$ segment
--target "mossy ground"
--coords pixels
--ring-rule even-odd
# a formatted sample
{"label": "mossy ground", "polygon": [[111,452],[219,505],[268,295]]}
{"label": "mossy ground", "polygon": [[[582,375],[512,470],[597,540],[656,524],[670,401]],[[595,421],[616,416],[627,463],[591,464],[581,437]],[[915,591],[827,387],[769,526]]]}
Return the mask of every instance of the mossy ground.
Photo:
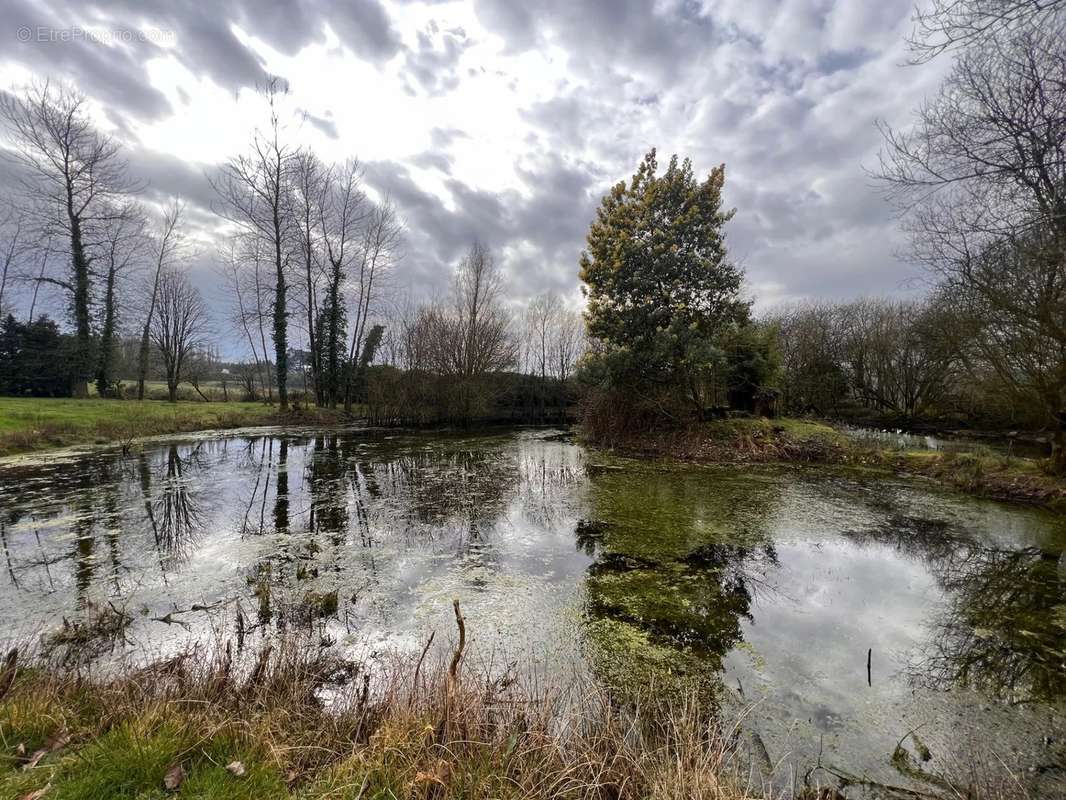
{"label": "mossy ground", "polygon": [[180,402],[119,400],[92,398],[85,399],[21,398],[1,397],[0,402],[0,456],[82,444],[102,444],[127,441],[133,438],[163,434],[275,424],[301,424],[339,420],[338,414],[318,409],[304,409],[281,415],[276,406],[259,403],[229,402]]}
{"label": "mossy ground", "polygon": [[1050,474],[1046,460],[1003,455],[981,448],[971,452],[883,449],[874,444],[856,440],[826,423],[814,420],[786,418],[735,418],[707,422],[680,430],[650,432],[633,438],[617,449],[619,453],[708,464],[797,463],[845,465],[898,473],[920,474],[948,486],[979,496],[1042,506],[1066,513],[1066,476]]}

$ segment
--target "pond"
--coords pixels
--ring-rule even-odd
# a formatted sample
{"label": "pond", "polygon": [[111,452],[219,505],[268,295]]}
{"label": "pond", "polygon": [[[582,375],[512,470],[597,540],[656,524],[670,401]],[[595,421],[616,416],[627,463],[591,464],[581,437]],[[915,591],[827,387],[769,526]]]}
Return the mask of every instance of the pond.
{"label": "pond", "polygon": [[926,450],[950,453],[964,453],[993,454],[1005,457],[1015,457],[1041,459],[1049,457],[1051,450],[1050,443],[1041,437],[1020,439],[1009,434],[1001,436],[986,435],[979,438],[976,434],[969,435],[957,433],[931,434],[915,433],[896,428],[890,429],[859,426],[842,424],[837,426],[839,430],[855,441],[888,450]]}
{"label": "pond", "polygon": [[228,635],[238,614],[246,636],[297,626],[370,659],[421,648],[431,630],[445,647],[452,632],[451,601],[460,598],[478,660],[534,665],[545,674],[590,676],[620,695],[697,686],[740,715],[753,766],[785,785],[814,765],[915,790],[937,789],[933,774],[1000,762],[1038,796],[1061,796],[1066,776],[1066,526],[1058,516],[942,492],[930,484],[831,468],[704,467],[643,463],[593,454],[555,431],[525,430],[469,435],[294,430],[162,441],[129,455],[109,450],[0,463],[0,641],[27,641],[112,605],[133,617],[124,646],[133,652],[167,652],[195,638]]}

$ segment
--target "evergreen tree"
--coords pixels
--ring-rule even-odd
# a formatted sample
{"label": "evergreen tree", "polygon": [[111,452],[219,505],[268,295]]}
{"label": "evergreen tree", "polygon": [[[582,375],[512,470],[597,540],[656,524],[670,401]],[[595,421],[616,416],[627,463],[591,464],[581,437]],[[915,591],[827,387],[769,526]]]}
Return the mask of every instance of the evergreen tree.
{"label": "evergreen tree", "polygon": [[44,316],[28,324],[20,323],[9,314],[0,325],[0,394],[17,396],[52,397],[70,396],[72,392],[71,378],[75,371],[77,344],[74,337],[61,335],[55,322]]}
{"label": "evergreen tree", "polygon": [[658,393],[652,404],[666,411],[663,394],[684,397],[700,417],[708,404],[707,387],[724,355],[720,338],[731,329],[749,321],[749,304],[740,298],[743,272],[728,259],[723,228],[734,212],[723,208],[721,194],[725,177],[724,164],[714,169],[702,183],[695,179],[690,161],[672,157],[665,173],[658,176],[655,150],[648,153],[629,183],[620,182],[604,197],[587,238],[588,248],[581,256],[581,277],[588,302],[586,317],[589,335],[598,343],[599,370],[592,369],[609,388],[634,390],[647,396]]}

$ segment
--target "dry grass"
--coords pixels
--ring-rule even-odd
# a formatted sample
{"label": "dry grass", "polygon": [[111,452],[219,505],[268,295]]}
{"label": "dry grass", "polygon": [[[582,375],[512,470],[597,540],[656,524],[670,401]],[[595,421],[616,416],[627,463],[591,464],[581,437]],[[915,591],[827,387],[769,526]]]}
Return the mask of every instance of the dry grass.
{"label": "dry grass", "polygon": [[[675,699],[622,710],[601,691],[531,690],[508,673],[496,678],[463,674],[460,649],[450,663],[403,662],[378,675],[320,648],[289,642],[238,655],[229,646],[209,655],[197,650],[111,677],[39,664],[19,671],[0,702],[0,795],[18,796],[49,786],[44,797],[149,796],[179,764],[186,784],[199,786],[197,797],[406,798],[716,798],[726,800],[766,795],[747,789],[735,764],[730,731],[719,727],[712,712],[692,699]],[[239,761],[245,774],[239,777],[217,767]]]}
{"label": "dry grass", "polygon": [[611,432],[607,439],[599,438],[600,431],[583,427],[582,431],[586,439],[596,445],[617,448],[620,452],[655,457],[661,456],[690,461],[731,464],[783,462],[828,463],[843,461],[850,445],[845,438],[831,427],[820,423],[791,419],[734,418],[697,423],[679,427]]}
{"label": "dry grass", "polygon": [[989,453],[929,453],[917,452],[895,457],[895,465],[900,469],[917,472],[969,493],[991,498],[1043,506],[1056,511],[1066,512],[1066,478],[1050,474],[1045,468],[1046,460],[1011,457]]}
{"label": "dry grass", "polygon": [[[212,800],[265,800],[511,798],[765,800],[778,794],[743,764],[741,721],[724,724],[719,711],[694,694],[648,695],[623,704],[596,686],[549,689],[519,678],[513,667],[496,675],[465,670],[465,624],[456,602],[459,642],[453,653],[426,660],[432,636],[420,656],[375,666],[352,661],[311,639],[280,638],[254,649],[236,650],[231,644],[191,650],[138,667],[95,669],[54,659],[46,648],[22,659],[12,650],[0,670],[0,796],[32,800],[93,800],[106,797],[161,798],[170,794]],[[1011,800],[1027,796],[1006,771],[979,769],[962,782],[915,770],[930,792],[890,787],[818,766],[797,781],[795,797],[804,800],[844,800],[848,786],[909,798]]]}

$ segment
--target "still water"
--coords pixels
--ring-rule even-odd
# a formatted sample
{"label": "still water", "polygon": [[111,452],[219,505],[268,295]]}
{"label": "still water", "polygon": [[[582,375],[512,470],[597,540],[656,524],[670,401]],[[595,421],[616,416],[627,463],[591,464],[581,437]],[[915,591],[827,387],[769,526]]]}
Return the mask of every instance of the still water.
{"label": "still water", "polygon": [[1002,763],[1038,796],[1062,796],[1066,777],[1066,528],[1061,517],[942,492],[928,484],[828,469],[680,467],[612,459],[587,451],[554,431],[524,431],[476,435],[290,431],[159,442],[133,454],[102,452],[0,463],[0,641],[27,641],[110,606],[133,616],[121,651],[164,652],[212,635],[240,615],[248,637],[297,626],[371,660],[420,648],[431,630],[445,643],[452,630],[451,600],[460,598],[478,658],[499,664],[519,662],[551,675],[579,674],[604,683],[620,694],[697,686],[743,717],[756,768],[785,783],[815,766],[913,789],[937,788],[928,775]]}

